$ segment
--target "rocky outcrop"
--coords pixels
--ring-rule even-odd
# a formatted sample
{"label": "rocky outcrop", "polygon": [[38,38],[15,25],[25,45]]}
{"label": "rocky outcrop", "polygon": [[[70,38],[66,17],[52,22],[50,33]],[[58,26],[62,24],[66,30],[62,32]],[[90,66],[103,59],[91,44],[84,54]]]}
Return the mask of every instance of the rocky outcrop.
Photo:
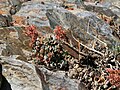
{"label": "rocky outcrop", "polygon": [[[0,90],[8,90],[5,88],[8,88],[14,90],[87,90],[86,86],[91,83],[94,87],[94,81],[96,78],[91,81],[91,78],[89,81],[89,77],[91,76],[89,72],[93,72],[94,73],[92,69],[89,69],[97,66],[99,67],[98,72],[102,70],[100,66],[104,65],[103,69],[107,63],[108,66],[105,67],[111,67],[114,62],[117,66],[114,56],[119,62],[119,54],[116,56],[111,55],[109,63],[104,62],[110,58],[105,59],[101,59],[99,55],[95,54],[93,53],[95,53],[92,47],[94,40],[98,49],[94,48],[97,50],[103,53],[101,49],[101,47],[104,43],[106,46],[106,42],[109,46],[112,46],[120,43],[119,39],[116,39],[112,33],[113,33],[113,31],[108,24],[99,18],[95,13],[79,9],[72,10],[68,11],[63,8],[57,8],[61,6],[52,2],[53,3],[46,2],[44,2],[48,0],[8,0],[12,2],[11,5],[15,6],[18,5],[18,12],[14,15],[12,16],[14,23],[12,24],[16,26],[10,26],[11,19],[7,16],[0,15],[0,26],[1,24],[0,33],[0,62],[3,67],[3,71],[1,76],[1,73],[2,69],[0,65],[0,82],[2,89],[0,87]],[[45,43],[40,39],[40,40],[44,46],[39,43],[39,39],[44,35],[52,35],[53,31],[50,29],[52,28],[54,29],[56,25],[61,25],[65,30],[66,38],[67,40],[68,37],[68,42],[67,41],[58,40],[58,42],[61,46],[61,48],[63,48],[67,51],[70,56],[66,57],[66,60],[68,57],[71,67],[69,67],[69,71],[61,71],[56,68],[55,68],[50,71],[47,65],[49,64],[44,64],[47,66],[41,65],[37,65],[40,63],[40,60],[33,59],[34,63],[38,64],[34,65],[31,60],[30,53],[31,55],[31,47],[29,47],[29,44],[30,38],[26,36],[25,35],[24,30],[25,32],[25,27],[30,24],[30,26],[32,24],[39,27],[36,28],[39,34],[41,35],[36,40],[34,52],[39,48],[39,44],[43,49],[39,51],[38,55],[42,54],[44,58],[47,58],[47,53],[51,51],[51,52],[55,52],[49,49],[51,49],[48,44],[48,47],[45,41]],[[108,16],[109,13],[110,16],[116,16],[115,14],[108,10],[107,11],[101,7],[100,8],[95,6],[95,12],[99,12],[101,11]],[[87,46],[89,47],[83,50],[81,49],[79,54],[79,50],[78,47],[83,48],[85,48],[77,44],[82,43]],[[55,63],[59,63],[58,64],[58,68],[61,64],[62,63],[56,62],[60,58],[56,56],[54,65],[52,61],[50,65],[54,67]],[[7,7],[6,9],[2,7],[2,4],[0,3],[0,8],[1,8],[0,13],[2,13],[1,11],[4,10],[8,11],[11,8]],[[55,45],[54,45],[54,41],[48,38],[48,42],[51,44],[55,46],[51,48],[55,48],[57,49]],[[0,1],[3,1],[3,6],[5,6],[6,8],[5,0],[1,0]],[[112,69],[119,69],[119,65],[117,68],[113,65]],[[85,79],[85,81],[80,81],[81,79],[79,78]],[[99,44],[100,42],[102,44],[100,47]],[[75,60],[71,57],[77,58]],[[53,0],[56,2],[59,0]],[[25,2],[25,3],[21,4],[21,2]],[[76,47],[74,47],[74,44],[76,44]],[[89,53],[94,55],[88,55]],[[91,7],[91,9],[94,8],[94,7]],[[36,63],[36,61],[39,62],[39,63]],[[71,78],[75,78],[76,79],[71,79]],[[30,2],[26,2],[27,1],[31,1]],[[89,9],[89,5],[87,8]],[[97,41],[99,42],[99,43],[95,42]],[[81,56],[79,55],[81,52]],[[98,58],[97,60],[94,58]],[[96,68],[93,70],[97,70]],[[78,42],[77,40],[79,40],[79,43]],[[91,47],[92,49],[90,52]],[[57,51],[60,52],[61,54],[61,51]],[[63,57],[62,60],[60,61],[63,61]],[[4,80],[5,82],[1,81]],[[71,42],[69,40],[70,38]],[[73,0],[68,0],[71,1]],[[40,1],[45,1],[43,2]],[[19,7],[20,4],[20,9]],[[88,67],[86,68],[83,67]],[[96,85],[97,86],[100,84]]]}
{"label": "rocky outcrop", "polygon": [[[31,64],[24,62],[25,61],[16,60],[16,56],[11,56],[13,57],[1,57],[2,60],[0,61],[2,64],[4,69],[3,70],[3,74],[6,78],[10,84],[12,89],[13,90],[43,90],[42,86],[41,81],[36,72],[35,67]],[[6,90],[11,90],[9,89],[3,89]]]}
{"label": "rocky outcrop", "polygon": [[[55,71],[57,72],[50,71],[45,68],[40,67],[39,69],[43,72],[44,72],[44,74],[46,78],[45,78],[48,83],[48,85],[50,89],[48,90],[63,90],[61,89],[66,90],[83,90],[81,89],[82,88],[78,89],[79,85],[79,80],[73,80],[68,77],[66,72],[64,71]],[[47,90],[46,88],[45,90]]]}
{"label": "rocky outcrop", "polygon": [[117,45],[115,44],[120,42],[120,41],[115,39],[113,35],[112,34],[112,30],[107,23],[106,23],[102,20],[95,16],[95,14],[85,11],[81,11],[80,13],[80,11],[72,12],[72,13],[68,11],[61,8],[56,8],[58,9],[54,9],[48,10],[46,14],[50,22],[51,27],[53,28],[57,25],[61,25],[62,26],[66,29],[68,29],[76,35],[73,35],[77,38],[81,39],[83,42],[84,43],[86,42],[87,44],[90,40],[91,41],[96,38],[100,38],[98,39],[106,43],[111,46],[113,45]]}
{"label": "rocky outcrop", "polygon": [[72,33],[73,31],[76,35],[77,38],[78,36],[81,40],[86,42],[86,40],[90,40],[94,39],[83,30],[81,29],[78,18],[73,14],[70,12],[64,9],[60,8],[58,9],[56,9],[48,10],[46,14],[50,22],[51,27],[54,28],[55,28],[56,25],[60,25],[66,29],[72,30]]}
{"label": "rocky outcrop", "polygon": [[108,4],[108,8],[107,5],[95,5],[94,3],[92,4],[86,4],[88,3],[84,4],[84,6],[86,10],[96,12],[100,14],[103,14],[109,17],[114,17],[115,20],[119,17],[116,15],[117,14],[112,11],[111,12],[111,8],[110,10],[109,7],[113,6]]}
{"label": "rocky outcrop", "polygon": [[45,4],[41,4],[41,2],[39,1],[34,2],[36,1],[31,1],[29,2],[24,3],[22,7],[19,12],[16,13],[16,16],[22,17],[26,19],[24,19],[25,23],[26,24],[30,24],[31,25],[32,24],[38,26],[38,27],[43,26],[49,26],[49,22],[45,14],[47,9],[49,9],[53,7],[53,5],[49,3],[44,2],[46,3]]}
{"label": "rocky outcrop", "polygon": [[[6,78],[7,81],[8,79],[8,83],[10,83],[12,90],[22,90],[20,89],[25,90],[59,90],[63,89],[68,90],[83,90],[81,89],[85,88],[84,85],[79,84],[79,80],[75,80],[71,79],[68,77],[66,72],[64,71],[55,71],[57,72],[50,71],[47,69],[41,66],[35,66],[29,63],[23,62],[25,61],[21,61],[15,58],[18,56],[14,55],[10,57],[6,57],[0,56],[0,59],[1,57],[0,63],[2,63],[4,69],[3,70],[3,74]],[[83,88],[81,88],[82,86]]]}

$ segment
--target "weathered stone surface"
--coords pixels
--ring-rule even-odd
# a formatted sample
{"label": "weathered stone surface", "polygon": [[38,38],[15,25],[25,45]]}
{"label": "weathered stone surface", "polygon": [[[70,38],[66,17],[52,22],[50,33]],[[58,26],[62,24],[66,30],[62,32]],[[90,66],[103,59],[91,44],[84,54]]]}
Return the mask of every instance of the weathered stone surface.
{"label": "weathered stone surface", "polygon": [[4,15],[0,14],[0,27],[6,27],[11,25],[10,22],[12,21],[12,17],[8,15]]}
{"label": "weathered stone surface", "polygon": [[[79,80],[70,79],[67,75],[65,71],[55,71],[55,72],[47,70],[46,68],[42,67],[43,66],[38,67],[26,62],[18,60],[16,55],[12,55],[14,56],[8,57],[0,56],[1,60],[0,59],[0,63],[2,63],[3,67],[3,74],[8,81],[8,83],[10,83],[12,90],[22,90],[20,89],[25,90],[59,90],[63,89],[68,90],[83,90],[84,87],[84,90],[85,90],[85,86],[80,84],[79,85]],[[10,90],[9,88],[8,90]]]}
{"label": "weathered stone surface", "polygon": [[[21,27],[17,27],[13,26],[15,27],[10,27],[0,28],[0,50],[1,48],[0,52],[0,55],[6,56],[15,55],[19,55],[19,59],[27,61],[25,60],[27,60],[27,56],[28,58],[30,53],[31,55],[31,47],[29,47],[30,38],[26,36],[24,32],[25,30],[25,28]],[[42,33],[40,34],[43,35],[47,33],[52,33],[52,30],[48,27],[40,27],[42,28],[37,28],[38,32]]]}
{"label": "weathered stone surface", "polygon": [[[22,30],[22,28],[18,27],[19,28],[15,27],[11,27],[9,28],[0,28],[0,34],[1,32],[0,36],[0,40],[4,41],[1,43],[3,44],[0,44],[1,45],[4,45],[4,47],[2,51],[0,52],[2,52],[1,55],[9,56],[12,55],[18,55],[22,56],[22,60],[26,60],[26,56],[23,52],[22,50],[25,49],[29,50],[28,44],[29,40],[30,39],[26,37]],[[27,40],[27,44],[26,42]]]}
{"label": "weathered stone surface", "polygon": [[110,10],[120,17],[120,1],[116,1],[118,2],[113,2],[111,8],[110,6]]}
{"label": "weathered stone surface", "polygon": [[60,8],[56,9],[48,10],[46,14],[49,20],[50,20],[50,24],[53,29],[56,25],[60,25],[66,29],[72,30],[73,33],[76,34],[76,37],[79,37],[81,40],[86,42],[86,40],[90,40],[94,39],[83,30],[81,29],[78,19],[75,15],[70,12],[67,11],[67,10]]}
{"label": "weathered stone surface", "polygon": [[[91,34],[89,35],[92,35],[98,38],[102,41],[107,42],[105,43],[115,45],[116,43],[117,41],[117,43],[120,42],[120,41],[118,41],[112,37],[114,37],[112,34],[113,30],[111,29],[109,25],[102,20],[100,18],[96,17],[96,15],[90,12],[86,12],[86,10],[84,13],[84,10],[81,14],[80,12],[76,13],[76,14],[79,19],[79,21],[81,28],[82,28],[87,32]],[[88,26],[89,24],[89,28]]]}
{"label": "weathered stone surface", "polygon": [[47,69],[40,67],[42,68],[39,68],[45,75],[46,78],[45,78],[48,83],[49,89],[49,90],[83,90],[81,89],[82,88],[78,89],[79,84],[79,80],[75,80],[71,79],[68,77],[67,76],[66,72],[64,71],[55,71],[55,72],[47,70]]}
{"label": "weathered stone surface", "polygon": [[17,13],[15,12],[17,12],[21,9],[22,3],[29,1],[31,0],[0,0],[0,13],[2,14],[6,13],[4,14],[13,15]]}
{"label": "weathered stone surface", "polygon": [[[24,62],[25,61],[16,60],[16,56],[13,56],[9,57],[0,57],[3,59],[0,61],[2,64],[4,69],[3,70],[3,74],[6,78],[10,84],[12,89],[13,90],[43,90],[42,86],[41,81],[36,72],[35,67],[31,64]],[[10,90],[9,88],[8,90]]]}
{"label": "weathered stone surface", "polygon": [[[87,42],[87,44],[90,40],[90,42],[96,37],[108,44],[110,45],[114,45],[117,43],[115,42],[120,43],[120,40],[115,39],[113,35],[112,34],[112,30],[107,23],[106,23],[102,20],[95,16],[95,14],[85,11],[77,11],[74,13],[73,11],[72,13],[68,11],[61,8],[57,8],[57,9],[48,10],[46,14],[50,22],[51,27],[53,28],[57,25],[61,25],[62,26],[66,29],[68,29],[72,31],[75,35],[73,36],[77,36],[76,37],[81,39],[84,43]],[[88,25],[88,21],[89,23],[89,28]]]}
{"label": "weathered stone surface", "polygon": [[31,1],[29,2],[24,3],[20,11],[16,13],[16,16],[22,17],[26,18],[24,20],[26,24],[32,24],[38,26],[38,27],[43,26],[49,26],[49,22],[45,14],[47,9],[51,8],[54,6],[52,4],[46,3],[44,5],[40,3],[42,2],[38,1],[34,2],[36,1]]}
{"label": "weathered stone surface", "polygon": [[17,57],[18,56],[14,55],[10,57],[6,57],[0,56],[0,59],[1,57],[0,63],[2,63],[3,67],[3,74],[6,78],[10,84],[12,89],[12,90],[16,90],[17,87],[17,90],[22,90],[20,89],[25,90],[58,90],[64,88],[62,89],[69,90],[82,90],[81,86],[82,87],[84,88],[84,86],[79,85],[79,80],[74,80],[69,78],[66,73],[65,71],[55,71],[57,72],[50,71],[41,66],[41,67],[38,68],[38,67],[20,60],[16,59]]}
{"label": "weathered stone surface", "polygon": [[2,75],[2,71],[3,69],[1,63],[0,64],[0,90],[11,90],[11,86],[4,76]]}
{"label": "weathered stone surface", "polygon": [[101,5],[89,4],[85,3],[87,4],[84,4],[84,6],[86,10],[96,12],[100,14],[103,14],[109,17],[114,17],[115,20],[119,17],[115,14],[117,13],[112,12],[109,8],[109,7],[113,5],[108,5],[108,8],[107,6],[107,5]]}
{"label": "weathered stone surface", "polygon": [[120,23],[120,18],[119,20],[120,14],[120,6],[119,8],[120,4],[120,1],[118,0],[113,0],[115,1],[111,0],[104,0],[103,3],[98,3],[96,6],[95,3],[92,2],[92,3],[85,2],[84,5],[85,9],[89,11],[96,12],[96,13],[106,15],[107,17],[111,17],[117,22],[115,23]]}
{"label": "weathered stone surface", "polygon": [[[43,67],[34,67],[34,65],[28,63],[17,59],[16,58],[27,60],[26,58],[32,53],[28,51],[31,49],[28,46],[28,45],[30,38],[26,37],[23,32],[24,28],[20,27],[10,27],[8,28],[0,28],[0,57],[0,61],[3,65],[3,73],[6,78],[9,82],[10,83],[13,90],[64,90],[86,90],[85,86],[77,81],[79,80],[70,79],[64,71],[50,71],[46,69]],[[47,18],[45,14],[47,9],[56,8],[55,5],[45,2],[45,5],[40,4],[42,3],[40,2],[44,0],[32,0],[31,2],[27,2],[23,4],[22,9],[15,15],[13,17],[17,24],[21,26],[27,24],[33,24],[39,26],[38,31],[44,35],[44,34],[48,33],[52,33],[52,30],[48,27],[40,27],[43,26],[49,26],[49,24],[48,19],[49,19],[50,21],[51,27],[55,27],[56,25],[60,25],[67,29],[69,29],[69,31],[73,31],[74,36],[78,38],[80,38],[83,43],[88,43],[88,41],[92,42],[94,36],[107,43],[112,44],[116,43],[117,40],[116,40],[112,34],[112,29],[110,29],[109,25],[95,16],[95,14],[85,11],[74,11],[71,13],[63,9],[54,9],[53,11],[49,11],[47,12],[48,18],[47,20]],[[67,37],[71,39],[71,32],[69,35]],[[89,27],[89,31],[88,28],[88,22],[90,23]],[[73,43],[77,45],[79,44],[77,43],[71,42]],[[119,60],[119,56],[115,57]],[[0,8],[1,6],[3,4],[0,4]],[[72,38],[73,40],[71,41],[76,41]],[[0,0],[1,1],[6,1],[4,0]],[[72,51],[70,51],[73,55]],[[19,58],[18,56],[14,55],[19,55]],[[6,90],[8,89],[4,89],[2,90]],[[1,56],[1,55],[5,55],[3,56]],[[20,0],[23,1],[25,0]],[[39,2],[34,2],[37,1]]]}

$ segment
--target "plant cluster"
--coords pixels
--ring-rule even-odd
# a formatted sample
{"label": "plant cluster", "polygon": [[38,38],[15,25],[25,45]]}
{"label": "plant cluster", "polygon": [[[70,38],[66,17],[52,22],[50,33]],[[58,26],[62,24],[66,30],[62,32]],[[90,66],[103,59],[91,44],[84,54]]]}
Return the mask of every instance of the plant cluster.
{"label": "plant cluster", "polygon": [[[69,46],[70,46],[69,43],[63,43],[61,44],[60,42],[66,42],[65,40],[66,36],[61,26],[56,26],[54,30],[54,34],[46,34],[46,36],[40,36],[37,31],[35,26],[31,25],[26,28],[26,35],[30,37],[31,39],[30,46],[32,46],[32,50],[33,54],[32,53],[32,58],[37,65],[43,65],[47,67],[45,68],[52,69],[58,69],[62,70],[69,71],[68,76],[71,78],[78,79],[90,90],[94,89],[95,90],[112,90],[120,87],[120,71],[119,62],[116,61],[114,57],[104,59],[99,57],[98,55],[94,55],[94,53],[89,55],[83,55],[84,57],[79,60],[75,58],[68,54],[68,52],[64,50],[62,44],[65,44]],[[110,69],[106,69],[105,71],[105,68],[112,68]],[[113,70],[113,69],[117,69],[118,70]],[[110,57],[109,55],[108,57]],[[107,75],[108,73],[108,77]],[[113,87],[114,86],[116,87]]]}
{"label": "plant cluster", "polygon": [[120,70],[114,70],[109,68],[105,70],[109,73],[109,76],[107,77],[112,85],[117,87],[120,88]]}
{"label": "plant cluster", "polygon": [[67,70],[69,66],[68,65],[67,59],[66,61],[65,58],[67,54],[68,56],[68,54],[65,50],[64,51],[62,47],[57,40],[59,40],[63,38],[65,33],[63,32],[65,31],[63,31],[61,26],[56,26],[56,29],[54,31],[56,37],[53,36],[55,35],[49,35],[49,34],[43,37],[42,35],[41,38],[37,31],[35,26],[34,25],[30,25],[32,26],[28,26],[26,29],[26,32],[25,32],[27,36],[29,36],[31,39],[30,46],[32,46],[32,53],[33,51],[32,58],[33,58],[35,63],[40,65],[42,64],[46,66],[48,67],[46,68],[53,69],[62,69]]}
{"label": "plant cluster", "polygon": [[31,40],[29,46],[31,46],[32,48],[33,43],[34,43],[38,36],[38,33],[35,26],[33,25],[29,25],[31,26],[27,26],[25,30],[26,30],[25,33],[25,34],[31,38]]}
{"label": "plant cluster", "polygon": [[56,39],[61,40],[59,39],[64,39],[65,37],[65,33],[61,26],[56,26],[54,30],[54,31],[56,38]]}
{"label": "plant cluster", "polygon": [[45,38],[41,41],[43,42],[40,42],[40,38],[36,40],[33,46],[34,46],[33,49],[33,57],[35,57],[34,59],[36,64],[42,65],[40,64],[42,64],[46,66],[48,67],[46,68],[53,69],[64,69],[64,70],[68,68],[68,66],[69,68],[68,63],[65,59],[65,58],[67,54],[67,52],[63,50],[62,46],[55,40],[57,39],[55,39],[50,35],[51,36],[43,37]]}

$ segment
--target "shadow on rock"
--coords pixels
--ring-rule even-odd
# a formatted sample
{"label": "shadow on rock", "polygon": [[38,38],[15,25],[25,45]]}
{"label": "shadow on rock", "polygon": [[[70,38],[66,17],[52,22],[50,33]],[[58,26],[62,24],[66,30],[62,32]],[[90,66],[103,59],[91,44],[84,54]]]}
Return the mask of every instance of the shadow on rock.
{"label": "shadow on rock", "polygon": [[5,77],[2,75],[2,84],[0,90],[12,90],[11,87],[11,86]]}
{"label": "shadow on rock", "polygon": [[11,86],[7,80],[2,74],[2,65],[0,63],[0,82],[1,86],[0,84],[0,90],[12,90],[11,87]]}

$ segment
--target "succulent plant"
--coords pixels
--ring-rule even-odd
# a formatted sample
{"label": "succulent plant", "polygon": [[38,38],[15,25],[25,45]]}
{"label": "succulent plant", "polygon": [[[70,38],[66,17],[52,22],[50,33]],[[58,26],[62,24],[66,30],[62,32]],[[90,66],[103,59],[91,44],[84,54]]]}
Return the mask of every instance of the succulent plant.
{"label": "succulent plant", "polygon": [[[111,53],[109,53],[107,57],[101,57],[92,52],[87,51],[86,53],[89,53],[85,56],[80,58],[80,60],[76,59],[72,56],[64,49],[62,48],[62,44],[59,43],[59,41],[64,39],[65,35],[65,33],[62,28],[61,26],[56,26],[55,31],[54,29],[54,34],[47,34],[47,35],[43,37],[39,37],[39,36],[35,27],[33,26],[32,26],[28,27],[27,35],[30,37],[31,37],[31,43],[33,54],[32,56],[35,63],[35,64],[39,65],[43,65],[47,68],[51,70],[55,69],[60,70],[69,71],[68,76],[71,78],[80,80],[80,82],[84,84],[88,90],[104,90],[108,89],[109,90],[119,88],[120,86],[119,82],[120,82],[119,78],[120,62],[115,60],[115,55]],[[106,71],[106,68],[110,68],[108,69]],[[56,39],[54,36],[55,33]],[[111,80],[112,79],[114,80]]]}

